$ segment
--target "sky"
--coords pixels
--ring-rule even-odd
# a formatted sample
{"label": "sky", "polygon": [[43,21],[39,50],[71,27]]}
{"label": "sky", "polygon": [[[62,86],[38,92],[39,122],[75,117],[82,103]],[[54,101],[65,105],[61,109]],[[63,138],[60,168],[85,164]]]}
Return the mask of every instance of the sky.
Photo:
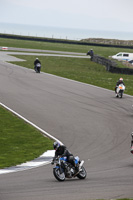
{"label": "sky", "polygon": [[93,30],[121,31],[133,32],[133,0],[64,0],[7,0],[0,0],[0,22],[23,24],[28,25],[26,24],[33,25],[50,26],[68,28],[88,29]]}

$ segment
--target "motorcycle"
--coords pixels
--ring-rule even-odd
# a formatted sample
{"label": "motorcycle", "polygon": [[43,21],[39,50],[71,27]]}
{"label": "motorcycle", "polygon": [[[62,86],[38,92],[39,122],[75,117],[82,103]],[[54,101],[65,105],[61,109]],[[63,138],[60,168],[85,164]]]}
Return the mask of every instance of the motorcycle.
{"label": "motorcycle", "polygon": [[83,166],[84,161],[82,160],[81,162],[78,156],[76,156],[75,159],[75,164],[79,166],[79,171],[77,172],[75,168],[72,164],[67,161],[67,157],[58,157],[54,160],[52,164],[56,164],[54,168],[53,166],[53,173],[55,177],[58,181],[64,181],[66,177],[67,178],[73,178],[78,177],[80,179],[85,179],[87,175],[85,168]]}
{"label": "motorcycle", "polygon": [[41,68],[41,64],[39,63],[37,63],[34,68],[36,72],[36,73],[40,73]]}
{"label": "motorcycle", "polygon": [[130,151],[133,155],[133,133],[132,131],[131,138],[132,136],[131,142],[131,146]]}
{"label": "motorcycle", "polygon": [[133,146],[131,146],[130,152],[133,154]]}
{"label": "motorcycle", "polygon": [[119,98],[117,97],[122,98],[123,97],[124,89],[125,91],[125,86],[122,84],[121,84],[117,87],[116,92],[116,97]]}

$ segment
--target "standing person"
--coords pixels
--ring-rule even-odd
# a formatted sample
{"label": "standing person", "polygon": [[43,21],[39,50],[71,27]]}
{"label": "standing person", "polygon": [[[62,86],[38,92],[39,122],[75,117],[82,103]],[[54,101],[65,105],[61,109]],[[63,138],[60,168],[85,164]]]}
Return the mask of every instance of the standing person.
{"label": "standing person", "polygon": [[41,63],[37,57],[34,62],[34,68],[36,72],[36,64],[39,64],[37,63],[41,64]]}
{"label": "standing person", "polygon": [[91,61],[93,61],[93,59],[94,53],[92,48],[90,51]]}

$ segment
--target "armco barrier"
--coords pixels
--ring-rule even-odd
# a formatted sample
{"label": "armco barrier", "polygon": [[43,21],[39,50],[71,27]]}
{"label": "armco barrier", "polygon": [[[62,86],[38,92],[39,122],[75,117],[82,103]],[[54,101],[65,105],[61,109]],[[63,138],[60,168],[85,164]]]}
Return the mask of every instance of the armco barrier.
{"label": "armco barrier", "polygon": [[116,73],[125,74],[129,75],[133,75],[133,69],[127,68],[121,68],[110,66],[107,68],[106,66],[106,68],[109,72]]}
{"label": "armco barrier", "polygon": [[71,44],[82,45],[93,46],[108,47],[122,48],[133,49],[133,46],[119,45],[104,44],[89,42],[78,41],[70,40],[63,39],[49,38],[45,38],[30,36],[15,35],[9,34],[2,34],[1,32],[0,37],[1,38],[15,39],[24,40],[36,41],[45,42],[60,43]]}
{"label": "armco barrier", "polygon": [[92,61],[93,61],[95,62],[103,65],[106,66],[106,70],[112,73],[117,73],[131,75],[133,74],[133,69],[127,68],[120,68],[115,66],[117,66],[116,62],[109,59],[107,59],[103,57],[96,55],[94,55]]}

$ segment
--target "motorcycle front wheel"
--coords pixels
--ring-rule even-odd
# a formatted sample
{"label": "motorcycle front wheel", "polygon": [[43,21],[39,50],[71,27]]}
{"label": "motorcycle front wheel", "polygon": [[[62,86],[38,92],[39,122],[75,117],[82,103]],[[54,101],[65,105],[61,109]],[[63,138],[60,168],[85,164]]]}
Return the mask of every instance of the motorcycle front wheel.
{"label": "motorcycle front wheel", "polygon": [[78,178],[81,179],[85,179],[87,175],[87,173],[84,167],[82,165],[81,170],[77,175]]}
{"label": "motorcycle front wheel", "polygon": [[123,97],[123,93],[121,91],[120,96],[121,99]]}
{"label": "motorcycle front wheel", "polygon": [[59,168],[54,168],[53,171],[53,173],[55,177],[58,181],[64,181],[65,180],[65,176],[64,172],[62,173],[61,174]]}

